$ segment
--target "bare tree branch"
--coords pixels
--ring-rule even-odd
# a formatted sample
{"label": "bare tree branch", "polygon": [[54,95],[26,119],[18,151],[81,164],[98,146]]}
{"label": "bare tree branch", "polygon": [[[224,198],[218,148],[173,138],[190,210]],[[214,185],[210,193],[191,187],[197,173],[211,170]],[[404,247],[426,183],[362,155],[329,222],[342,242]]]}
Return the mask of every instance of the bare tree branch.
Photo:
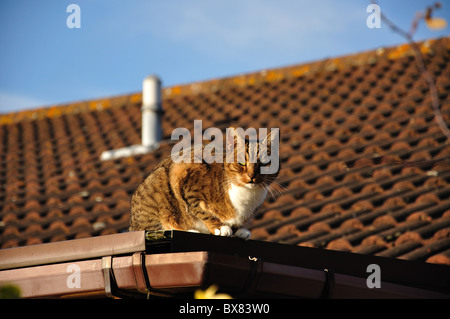
{"label": "bare tree branch", "polygon": [[[424,78],[428,84],[431,97],[431,101],[435,120],[446,137],[450,142],[450,130],[447,126],[443,118],[442,114],[440,110],[440,103],[436,85],[433,77],[427,69],[425,64],[419,47],[415,41],[413,40],[413,36],[417,28],[418,23],[420,19],[425,16],[422,14],[417,14],[413,22],[411,29],[409,33],[405,31],[399,27],[390,20],[381,12],[380,13],[381,19],[389,26],[391,30],[399,34],[407,40],[414,52],[414,54],[419,70]],[[377,4],[376,0],[371,0],[372,4]]]}

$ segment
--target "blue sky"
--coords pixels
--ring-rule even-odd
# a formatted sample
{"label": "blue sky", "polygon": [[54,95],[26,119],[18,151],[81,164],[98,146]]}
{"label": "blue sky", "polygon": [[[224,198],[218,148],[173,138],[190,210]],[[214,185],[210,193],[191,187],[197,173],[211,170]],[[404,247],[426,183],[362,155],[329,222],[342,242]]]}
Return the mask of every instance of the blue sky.
{"label": "blue sky", "polygon": [[[0,113],[90,99],[139,92],[146,75],[155,73],[161,77],[164,87],[301,63],[399,44],[406,41],[382,23],[380,29],[369,29],[366,24],[368,1],[360,0],[333,1],[323,0],[308,1],[298,0],[172,0],[160,1],[130,0],[126,1],[104,0],[42,0],[38,1],[0,0]],[[400,26],[408,30],[416,12],[435,2],[423,0],[410,1],[390,0],[379,0],[381,11]],[[67,28],[66,21],[68,16],[67,7],[73,3],[79,5],[81,12],[81,28]],[[450,27],[440,31],[429,31],[422,22],[415,36],[416,40],[448,36]],[[434,13],[450,22],[450,3],[442,1],[444,7]]]}

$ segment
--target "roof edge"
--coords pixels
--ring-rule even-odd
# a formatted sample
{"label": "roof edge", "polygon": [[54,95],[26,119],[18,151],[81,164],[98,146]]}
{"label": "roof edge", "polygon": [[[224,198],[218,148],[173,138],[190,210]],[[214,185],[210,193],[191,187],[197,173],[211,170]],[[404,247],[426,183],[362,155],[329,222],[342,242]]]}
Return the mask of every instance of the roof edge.
{"label": "roof edge", "polygon": [[[0,283],[11,283],[19,286],[24,298],[59,297],[74,297],[85,298],[91,296],[122,297],[146,297],[150,295],[180,297],[190,294],[197,288],[216,284],[235,297],[265,297],[349,298],[449,298],[449,287],[446,281],[450,268],[430,264],[405,261],[312,248],[265,242],[177,231],[143,232],[122,233],[122,236],[110,235],[84,239],[30,246],[26,252],[19,248],[6,249],[1,251],[17,251],[22,258],[46,257],[44,253],[52,252],[54,259],[47,259],[36,265],[25,264],[0,271]],[[375,290],[367,283],[374,273],[368,266],[377,266],[379,284]],[[145,246],[125,251],[121,248],[136,239]],[[424,277],[433,278],[432,282],[418,284],[417,280],[424,281]],[[9,256],[0,255],[0,261]],[[59,254],[67,255],[63,260]]]}
{"label": "roof edge", "polygon": [[116,254],[131,253],[139,251],[145,251],[145,236],[144,231],[137,231],[101,236],[70,240],[51,243],[40,244],[10,248],[0,249],[0,270],[22,267],[26,267],[68,261],[75,259],[84,259],[112,255]]}

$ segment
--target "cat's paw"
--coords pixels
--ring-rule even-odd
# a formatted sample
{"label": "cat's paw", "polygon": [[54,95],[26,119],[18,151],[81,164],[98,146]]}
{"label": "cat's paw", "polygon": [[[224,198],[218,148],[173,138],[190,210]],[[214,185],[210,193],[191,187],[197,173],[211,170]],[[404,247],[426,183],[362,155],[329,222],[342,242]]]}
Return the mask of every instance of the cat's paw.
{"label": "cat's paw", "polygon": [[234,235],[234,237],[236,237],[241,238],[246,240],[250,238],[251,234],[251,233],[248,229],[244,228],[239,228]]}
{"label": "cat's paw", "polygon": [[221,226],[221,227],[214,230],[214,234],[218,236],[224,236],[228,237],[232,235],[233,234],[232,229],[228,226]]}

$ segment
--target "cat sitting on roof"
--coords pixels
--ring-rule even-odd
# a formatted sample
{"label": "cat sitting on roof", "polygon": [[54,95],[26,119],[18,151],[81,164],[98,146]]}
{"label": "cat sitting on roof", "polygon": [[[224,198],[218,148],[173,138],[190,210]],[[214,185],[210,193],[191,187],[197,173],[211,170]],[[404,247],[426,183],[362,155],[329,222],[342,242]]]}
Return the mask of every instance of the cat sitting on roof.
{"label": "cat sitting on roof", "polygon": [[[174,154],[166,158],[156,166],[150,174],[138,187],[132,197],[131,208],[130,231],[145,230],[175,230],[194,231],[222,236],[234,236],[246,239],[252,234],[244,226],[253,216],[264,201],[272,183],[277,178],[279,171],[278,145],[279,141],[279,129],[272,129],[268,135],[259,139],[252,138],[246,139],[241,129],[228,128],[226,138],[226,152],[220,152],[221,161],[209,161],[205,152],[205,147],[201,147],[200,160],[198,151],[190,150],[187,161],[185,152],[184,161],[174,158]],[[217,150],[212,155],[217,159]],[[275,170],[272,163],[276,162]],[[268,170],[269,165],[272,169]]]}

